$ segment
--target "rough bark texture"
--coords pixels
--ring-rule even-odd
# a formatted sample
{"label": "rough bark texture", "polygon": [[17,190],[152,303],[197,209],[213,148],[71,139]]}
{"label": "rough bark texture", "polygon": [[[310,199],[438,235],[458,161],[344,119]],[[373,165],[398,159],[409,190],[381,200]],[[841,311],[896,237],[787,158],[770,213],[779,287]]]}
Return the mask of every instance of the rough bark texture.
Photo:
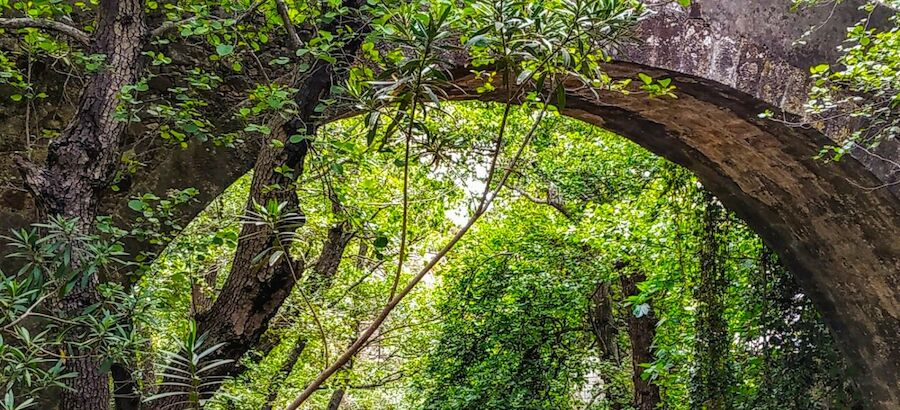
{"label": "rough bark texture", "polygon": [[[238,360],[256,344],[268,327],[270,321],[284,302],[302,273],[301,265],[292,260],[287,253],[274,264],[266,262],[274,247],[289,237],[289,232],[275,232],[265,226],[251,223],[243,226],[229,276],[211,308],[196,319],[201,333],[207,333],[209,344],[225,343],[210,358],[235,360],[232,364],[216,368],[216,375],[232,375],[239,369]],[[332,65],[318,60],[294,97],[298,112],[297,117],[274,127],[270,138],[282,141],[284,147],[280,148],[267,142],[263,144],[256,162],[247,207],[248,212],[254,211],[254,204],[265,205],[271,201],[285,205],[285,212],[301,213],[294,183],[302,174],[304,160],[309,148],[309,138],[296,143],[290,142],[290,137],[296,134],[314,136],[323,120],[316,111],[318,104],[328,95],[335,76]],[[342,56],[354,56],[361,43],[361,37],[355,37],[345,43]],[[153,404],[157,408],[175,409],[178,396]],[[349,24],[358,29],[362,21],[338,19],[333,24],[341,26]],[[275,169],[284,166],[294,170],[293,180]],[[347,5],[355,9],[360,4],[348,1]],[[255,261],[262,254],[267,254],[262,263]],[[292,232],[297,227],[286,229]]]}
{"label": "rough bark texture", "polygon": [[[640,365],[644,363],[650,363],[655,360],[651,350],[657,321],[652,311],[641,317],[636,317],[630,311],[627,315],[628,333],[631,345],[634,393],[633,403],[636,410],[654,410],[661,401],[659,387],[648,380],[644,380],[641,376],[645,368]],[[643,282],[646,278],[642,273],[635,273],[630,275],[622,275],[621,280],[623,293],[626,298],[639,293],[637,283]]]}
{"label": "rough bark texture", "polygon": [[119,104],[118,95],[122,87],[136,81],[142,66],[139,62],[147,31],[141,2],[135,0],[121,1],[103,0],[100,5],[100,18],[91,49],[92,53],[106,55],[104,65],[98,73],[91,75],[80,99],[74,118],[62,134],[50,144],[45,167],[40,170],[26,164],[24,179],[27,187],[31,192],[37,206],[43,215],[59,215],[86,219],[83,224],[91,224],[118,165],[124,130],[127,123],[115,119],[116,108]]}
{"label": "rough bark texture", "polygon": [[[210,344],[223,343],[223,347],[211,354],[210,360],[223,359],[234,360],[230,365],[220,366],[209,376],[234,375],[240,368],[238,360],[254,347],[267,329],[270,321],[289,295],[302,273],[301,264],[291,259],[288,247],[284,247],[285,255],[274,264],[266,262],[273,247],[284,241],[296,227],[286,229],[285,232],[275,232],[262,225],[252,224],[243,225],[229,276],[211,308],[196,319],[201,333],[206,333]],[[298,112],[295,118],[272,127],[273,133],[269,138],[281,140],[283,149],[265,141],[256,160],[247,207],[248,212],[254,210],[254,204],[265,205],[271,201],[285,205],[285,212],[301,213],[295,183],[302,175],[304,159],[309,149],[310,137],[295,143],[290,141],[293,135],[315,136],[324,119],[317,111],[319,103],[329,95],[336,76],[334,65],[318,60],[305,78],[293,98]],[[324,28],[334,30],[339,27],[351,29],[356,35],[344,43],[338,64],[349,65],[360,46],[367,27],[361,18],[352,14],[347,17],[338,18]],[[178,396],[153,403],[155,408],[170,410],[179,408]],[[350,10],[358,10],[362,3],[355,0],[348,0],[343,3]],[[293,170],[292,179],[275,169],[285,166]],[[266,254],[262,264],[255,261],[262,254]],[[209,392],[215,391],[219,386],[210,386]]]}
{"label": "rough bark texture", "polygon": [[191,287],[191,317],[195,317],[208,311],[211,307],[214,301],[214,295],[211,294],[211,290],[215,289],[219,271],[219,266],[214,266],[204,274],[201,283],[194,277]]}
{"label": "rough bark texture", "polygon": [[[238,360],[256,345],[303,271],[302,264],[295,261],[287,253],[270,264],[270,255],[290,247],[290,236],[298,226],[293,224],[286,226],[277,225],[274,229],[265,224],[245,223],[242,227],[230,274],[211,307],[196,316],[199,332],[208,335],[208,345],[223,343],[223,347],[211,354],[210,360],[226,359],[234,361],[230,364],[217,367],[208,377],[231,375],[238,369]],[[272,138],[282,141],[285,148],[280,148],[268,143],[264,144],[258,158],[251,185],[250,196],[246,208],[249,219],[257,211],[256,204],[264,206],[272,201],[277,204],[285,204],[284,214],[302,215],[293,180],[274,170],[281,165],[286,165],[295,170],[295,177],[302,175],[303,161],[309,149],[306,140],[296,144],[289,143],[289,136],[297,133],[297,127],[289,123],[283,123],[273,128]],[[171,396],[153,402],[154,408],[179,409],[181,405],[175,404],[184,398],[179,396]],[[213,391],[217,386],[209,386]]]}
{"label": "rough bark texture", "polygon": [[[115,120],[116,107],[119,103],[118,94],[123,87],[136,81],[142,66],[140,62],[141,54],[147,35],[142,2],[137,0],[102,0],[99,5],[99,21],[90,46],[90,53],[105,55],[104,63],[97,73],[91,74],[79,99],[74,117],[59,138],[54,139],[49,146],[45,164],[39,167],[23,159],[18,161],[24,184],[30,193],[41,219],[56,216],[80,219],[79,228],[83,234],[91,233],[95,217],[118,165],[126,123]],[[95,410],[108,408],[110,401],[109,372],[101,369],[101,363],[104,359],[85,349],[74,347],[81,340],[72,340],[65,369],[79,374],[67,384],[72,389],[61,392],[61,407],[65,410]],[[96,288],[100,278],[93,274],[85,284],[79,283],[58,303],[62,309],[71,314],[78,314],[82,309],[100,300]],[[78,266],[77,251],[74,264]]]}

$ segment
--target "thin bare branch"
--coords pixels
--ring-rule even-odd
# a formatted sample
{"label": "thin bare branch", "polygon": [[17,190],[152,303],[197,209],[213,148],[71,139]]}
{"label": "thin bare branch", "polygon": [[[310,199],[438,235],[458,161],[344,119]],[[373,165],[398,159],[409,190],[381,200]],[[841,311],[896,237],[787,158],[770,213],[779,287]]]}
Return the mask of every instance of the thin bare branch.
{"label": "thin bare branch", "polygon": [[291,21],[288,8],[283,0],[275,0],[278,12],[283,22],[286,31],[287,31],[291,45],[295,48],[299,48],[302,46],[302,42],[296,30]]}
{"label": "thin bare branch", "polygon": [[12,321],[2,328],[3,331],[7,331],[32,314],[33,310],[38,306],[45,300],[54,293],[48,293],[41,297],[37,300],[24,312],[16,319]]}
{"label": "thin bare branch", "polygon": [[530,194],[524,189],[508,184],[509,189],[510,188],[524,198],[533,203],[543,205],[548,205],[554,208],[570,221],[574,221],[574,218],[571,212],[565,207],[561,201],[549,199],[540,199]]}
{"label": "thin bare branch", "polygon": [[67,36],[77,41],[86,46],[90,44],[91,40],[90,36],[83,31],[70,25],[57,21],[46,19],[20,18],[0,18],[0,28],[9,29],[36,28],[56,32]]}

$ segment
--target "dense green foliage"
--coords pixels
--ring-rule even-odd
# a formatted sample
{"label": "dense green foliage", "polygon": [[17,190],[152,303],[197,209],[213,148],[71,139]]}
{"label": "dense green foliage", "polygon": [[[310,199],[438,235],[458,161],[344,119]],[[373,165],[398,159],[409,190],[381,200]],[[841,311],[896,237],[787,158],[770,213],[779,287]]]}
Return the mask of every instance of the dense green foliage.
{"label": "dense green foliage", "polygon": [[[621,408],[632,401],[626,316],[653,314],[658,321],[653,345],[654,359],[638,371],[662,388],[662,406],[687,409],[696,397],[726,392],[733,408],[784,408],[843,407],[854,400],[838,355],[823,325],[790,277],[740,221],[719,210],[715,260],[722,272],[715,288],[704,281],[701,250],[710,239],[704,220],[706,206],[719,208],[718,202],[706,203],[697,183],[685,172],[617,136],[561,117],[550,117],[540,131],[526,164],[489,215],[422,287],[392,317],[381,334],[328,387],[348,389],[347,401],[360,408],[493,409],[580,408],[590,402],[594,408]],[[249,360],[250,371],[225,385],[224,393],[212,406],[258,409],[299,336],[309,341],[288,377],[276,391],[281,401],[291,396],[340,350],[378,308],[393,281],[383,253],[399,240],[401,219],[397,209],[385,208],[378,196],[398,189],[400,173],[377,174],[400,153],[386,154],[385,163],[372,156],[371,172],[348,172],[330,182],[332,190],[348,193],[343,204],[361,215],[380,209],[375,219],[360,220],[366,230],[354,244],[331,288],[308,305],[301,294],[284,306],[275,331],[280,342],[262,361]],[[146,286],[164,300],[155,311],[154,345],[171,345],[171,335],[182,334],[191,312],[191,286],[233,253],[240,202],[247,183],[238,183],[196,220],[155,265]],[[412,184],[414,254],[424,255],[451,230],[464,201],[458,202],[474,175],[449,161],[438,168],[423,160]],[[429,126],[446,133],[448,141],[488,134],[501,114],[499,107],[467,104],[447,106],[447,113],[429,119]],[[609,359],[590,324],[591,295],[603,283],[610,285],[620,359]],[[316,216],[303,228],[310,239],[298,242],[306,254],[314,254],[330,221]],[[618,279],[639,270],[646,276],[637,295],[624,296]],[[331,128],[335,142],[363,137],[352,120]],[[703,370],[711,350],[697,348],[704,340],[724,350],[713,368]],[[327,207],[327,200],[315,189],[304,200],[304,209]],[[312,162],[326,164],[343,154],[324,151]],[[720,305],[715,310],[697,301],[711,292]],[[314,395],[313,406],[325,405],[329,394]],[[512,123],[525,122],[524,111],[515,110]],[[695,377],[705,371],[716,380],[700,382]],[[717,318],[700,328],[699,317]],[[623,260],[630,264],[626,271],[618,267]],[[312,307],[316,318],[302,313]],[[382,175],[375,184],[367,178]],[[362,254],[353,251],[367,243]]]}
{"label": "dense green foliage", "polygon": [[565,223],[559,224],[560,217],[549,214],[551,210],[529,209],[527,204],[518,211],[490,220],[490,228],[475,232],[471,245],[459,250],[449,263],[452,268],[441,271],[441,320],[436,347],[429,356],[428,365],[420,379],[425,391],[421,403],[422,408],[433,409],[574,408],[579,403],[573,394],[580,386],[588,369],[584,362],[591,353],[584,328],[584,314],[588,308],[586,295],[590,293],[599,267],[593,253],[565,235]]}
{"label": "dense green foliage", "polygon": [[[813,120],[821,122],[859,122],[861,126],[857,127],[842,145],[824,147],[823,156],[836,159],[855,149],[869,154],[884,140],[897,138],[900,128],[896,112],[900,99],[900,28],[898,10],[899,3],[895,1],[865,1],[860,8],[867,16],[846,28],[846,41],[838,47],[839,58],[833,62],[823,62],[810,68],[813,84],[810,91],[810,97],[805,106],[807,112]],[[841,1],[809,0],[795,0],[795,8],[836,6]],[[821,27],[812,27],[807,34],[813,33]],[[888,22],[882,21],[881,16],[888,16]]]}
{"label": "dense green foliage", "polygon": [[[542,126],[525,166],[490,215],[413,296],[405,302],[352,367],[341,371],[330,386],[348,389],[347,401],[363,408],[494,409],[580,408],[590,402],[596,408],[620,408],[630,402],[629,361],[604,355],[602,342],[589,324],[591,296],[600,284],[609,284],[617,334],[613,342],[625,358],[629,349],[625,316],[653,314],[658,320],[653,347],[655,360],[637,370],[662,388],[662,404],[669,408],[685,408],[696,396],[725,391],[734,408],[810,408],[852,402],[839,358],[823,325],[789,276],[737,219],[721,217],[713,238],[704,222],[705,208],[720,206],[704,200],[694,180],[678,168],[607,132],[554,116]],[[258,408],[266,401],[271,385],[298,338],[308,341],[292,370],[275,389],[277,397],[289,397],[338,352],[381,303],[393,280],[384,264],[398,238],[401,221],[398,208],[387,205],[401,182],[398,171],[383,173],[400,153],[385,152],[342,164],[346,172],[333,175],[326,188],[340,193],[351,223],[362,230],[350,249],[361,247],[356,257],[347,254],[333,285],[317,298],[298,293],[283,309],[272,332],[278,344],[261,359],[246,358],[249,371],[224,385],[223,393],[209,403],[214,408]],[[249,187],[243,178],[186,229],[154,264],[134,293],[141,298],[115,304],[117,310],[142,305],[140,332],[105,341],[103,351],[123,351],[125,341],[142,352],[145,372],[152,378],[154,362],[165,363],[177,351],[180,335],[198,336],[188,324],[204,295],[213,295],[223,278],[207,283],[208,273],[224,270],[235,247],[242,198]],[[452,215],[466,206],[460,189],[474,180],[462,155],[453,155],[441,167],[423,159],[412,171],[411,253],[423,256],[453,228]],[[488,134],[502,113],[498,107],[470,104],[447,106],[447,113],[430,118],[427,124],[453,141]],[[310,239],[295,242],[303,254],[315,254],[329,225],[328,201],[319,187],[303,197],[311,218],[299,234]],[[41,385],[59,383],[62,366],[47,369],[35,362],[9,376]],[[38,241],[23,233],[18,241],[21,257],[51,257],[64,229],[42,241],[44,252],[26,245]],[[364,137],[353,119],[330,127],[331,143],[340,147]],[[718,282],[704,281],[701,249],[712,239],[719,250],[713,257],[722,273]],[[623,296],[617,277],[639,270],[646,278],[637,295]],[[329,170],[346,153],[324,149],[310,163]],[[702,340],[725,349],[714,368],[703,370],[712,350],[697,348]],[[20,285],[7,280],[10,298],[45,273],[35,269]],[[23,312],[40,294],[30,290],[11,312]],[[710,292],[721,305],[715,309],[697,302]],[[525,121],[525,110],[513,111],[513,124]],[[694,380],[701,373],[716,376],[716,382]],[[121,252],[99,242],[92,249]],[[323,406],[328,396],[317,395],[312,403]],[[700,328],[700,317],[718,318]],[[49,258],[42,266],[66,266]],[[109,323],[115,311],[101,310]],[[203,345],[187,350],[202,354]]]}

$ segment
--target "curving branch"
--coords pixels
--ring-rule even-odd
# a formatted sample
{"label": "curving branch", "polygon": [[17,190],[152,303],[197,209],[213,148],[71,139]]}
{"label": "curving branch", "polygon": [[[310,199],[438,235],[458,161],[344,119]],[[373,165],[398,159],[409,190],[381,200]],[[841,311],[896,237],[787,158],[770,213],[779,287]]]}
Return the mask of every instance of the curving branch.
{"label": "curving branch", "polygon": [[181,20],[173,21],[167,21],[163,22],[160,26],[150,31],[150,37],[159,37],[174,29],[190,23],[196,20],[196,17],[192,17]]}
{"label": "curving branch", "polygon": [[507,186],[524,198],[533,203],[541,205],[548,205],[552,207],[562,214],[566,218],[571,221],[576,222],[572,213],[559,198],[553,198],[548,194],[548,199],[541,199],[529,194],[526,190],[509,184]]}
{"label": "curving branch", "polygon": [[75,27],[64,23],[46,19],[20,18],[0,18],[0,28],[9,29],[36,28],[52,31],[65,35],[81,43],[86,46],[90,44],[91,40],[90,36],[85,32]]}
{"label": "curving branch", "polygon": [[300,48],[302,46],[302,42],[297,32],[290,19],[289,10],[287,6],[283,0],[275,0],[278,12],[282,20],[289,37],[291,45],[296,48]]}

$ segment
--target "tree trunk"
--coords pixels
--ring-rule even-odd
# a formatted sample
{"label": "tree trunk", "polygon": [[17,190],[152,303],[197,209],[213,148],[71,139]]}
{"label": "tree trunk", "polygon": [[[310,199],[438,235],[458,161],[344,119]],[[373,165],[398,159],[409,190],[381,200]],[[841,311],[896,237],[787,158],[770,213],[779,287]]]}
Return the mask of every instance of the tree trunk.
{"label": "tree trunk", "polygon": [[317,297],[324,291],[330,288],[338,269],[347,245],[356,233],[347,230],[348,224],[344,222],[340,222],[331,227],[328,232],[326,241],[321,254],[315,263],[313,274],[307,281],[307,293],[312,297]]}
{"label": "tree trunk", "polygon": [[705,205],[702,220],[702,238],[699,256],[700,264],[700,273],[698,283],[693,293],[698,304],[697,310],[695,342],[695,355],[697,364],[691,378],[691,395],[692,407],[713,410],[724,410],[732,408],[729,391],[733,383],[729,359],[730,343],[728,337],[727,323],[724,317],[724,299],[727,288],[727,279],[721,261],[721,248],[720,241],[722,226],[723,209],[712,194],[705,190],[704,195]]}
{"label": "tree trunk", "polygon": [[[336,274],[347,245],[354,234],[344,230],[347,223],[339,223],[329,229],[328,238],[323,247],[322,252],[315,265],[313,273],[307,280],[306,284],[308,297],[314,300],[318,299],[323,291],[327,290],[333,282],[333,278]],[[299,335],[291,351],[274,377],[269,383],[267,398],[261,410],[272,410],[281,386],[290,374],[304,350],[308,341],[305,335]]]}
{"label": "tree trunk", "polygon": [[[250,219],[257,213],[256,204],[264,207],[270,203],[283,205],[282,215],[291,215],[271,224],[249,222],[243,224],[230,275],[210,308],[196,316],[199,333],[207,335],[207,345],[224,344],[221,348],[209,355],[208,360],[232,360],[229,364],[217,367],[205,377],[233,376],[239,368],[237,361],[257,343],[302,273],[303,266],[292,259],[287,251],[291,236],[303,219],[293,179],[274,170],[283,165],[293,168],[296,178],[302,174],[303,161],[308,149],[306,140],[293,145],[288,139],[298,131],[287,122],[273,128],[273,138],[285,143],[282,149],[266,142],[260,153],[254,173],[246,213]],[[154,408],[175,410],[187,405],[182,395],[173,395],[154,401]],[[213,394],[219,385],[208,385],[204,387],[205,398]],[[160,389],[160,393],[176,392],[174,387]],[[270,259],[277,252],[282,252],[280,258]]]}
{"label": "tree trunk", "polygon": [[[206,360],[232,360],[229,364],[216,367],[207,377],[221,377],[234,376],[241,368],[238,361],[257,344],[270,322],[291,292],[302,273],[302,264],[292,259],[289,254],[290,236],[298,226],[278,226],[275,231],[262,224],[245,223],[242,228],[230,273],[215,301],[207,312],[198,315],[197,322],[200,333],[207,334],[207,343],[211,345],[222,344],[221,348],[210,354]],[[313,62],[315,67],[308,73],[294,98],[298,112],[294,119],[270,127],[273,131],[263,143],[257,158],[246,209],[249,217],[255,210],[254,204],[265,206],[269,203],[282,204],[283,211],[302,215],[296,190],[296,181],[302,177],[304,160],[309,148],[310,139],[315,136],[322,119],[319,109],[322,100],[330,95],[336,75],[333,65],[321,60]],[[334,54],[340,56],[340,64],[349,64],[358,51],[367,28],[363,20],[349,12],[347,17],[337,18],[322,28],[333,31],[345,27],[355,34]],[[181,395],[173,395],[154,402],[152,408],[170,410],[184,408]],[[358,10],[363,3],[357,0],[345,0],[342,4],[351,10]],[[220,385],[211,384],[204,387],[203,394],[208,397],[215,393]],[[277,247],[284,252],[280,259],[270,262],[273,249]],[[292,143],[291,137],[298,134],[308,137]],[[283,171],[286,167],[293,171],[290,176]],[[271,144],[272,139],[278,140],[281,144]]]}
{"label": "tree trunk", "polygon": [[116,410],[139,410],[141,401],[137,385],[130,369],[122,364],[117,363],[112,365],[111,369],[111,373],[114,384],[113,387],[113,392]]}
{"label": "tree trunk", "polygon": [[[256,218],[256,203],[264,207],[269,203],[282,204],[282,215],[293,214],[293,223],[279,221],[274,228],[260,223],[245,223],[242,227],[230,274],[210,309],[196,317],[200,334],[207,334],[208,345],[223,344],[221,348],[209,355],[208,360],[232,360],[229,364],[216,367],[207,377],[233,376],[240,370],[238,360],[256,345],[268,327],[269,322],[290,294],[296,282],[302,274],[303,265],[292,259],[288,251],[293,233],[305,219],[300,208],[295,183],[302,175],[304,160],[309,148],[308,138],[292,144],[290,137],[297,134],[314,136],[318,126],[314,111],[319,102],[329,91],[332,79],[331,66],[323,65],[309,76],[296,99],[301,118],[277,124],[272,127],[273,133],[268,137],[281,141],[282,147],[264,141],[255,167],[246,209],[248,218]],[[154,408],[172,410],[183,408],[183,396],[174,395],[154,401]],[[218,388],[218,384],[204,386],[204,395],[212,395]],[[293,170],[293,176],[275,170],[286,166]],[[276,252],[285,252],[276,261],[269,258]]]}
{"label": "tree trunk", "polygon": [[[652,311],[640,317],[636,317],[632,312],[627,313],[628,333],[631,344],[634,392],[633,405],[638,410],[654,410],[661,401],[659,387],[641,376],[644,370],[641,364],[654,362],[654,358],[651,349],[655,334],[657,320]],[[626,298],[639,293],[637,283],[642,282],[647,278],[639,272],[631,275],[621,275],[621,281],[623,293]]]}
{"label": "tree trunk", "polygon": [[615,324],[615,319],[613,313],[608,282],[599,282],[590,297],[591,307],[589,314],[589,318],[592,330],[600,346],[602,359],[619,363],[620,357],[617,340],[617,330]]}
{"label": "tree trunk", "polygon": [[[77,112],[62,134],[49,145],[46,162],[42,168],[21,158],[18,162],[25,185],[31,194],[43,220],[58,216],[78,220],[79,234],[90,234],[100,205],[118,166],[126,123],[115,118],[119,93],[124,86],[136,82],[142,68],[141,53],[148,35],[142,0],[102,0],[98,6],[99,18],[89,53],[105,55],[104,66],[90,76],[77,105]],[[110,400],[109,372],[100,368],[104,358],[89,349],[75,346],[82,341],[72,339],[67,353],[66,370],[79,374],[68,383],[71,390],[65,390],[60,394],[62,410],[95,410],[108,408]],[[96,288],[100,280],[95,273],[84,283],[80,282],[59,301],[59,307],[69,315],[79,315],[84,308],[98,302],[100,298]],[[72,266],[77,270],[83,256],[76,248]]]}
{"label": "tree trunk", "polygon": [[200,314],[204,313],[210,309],[214,300],[214,296],[209,291],[215,289],[219,271],[219,266],[214,266],[202,276],[203,282],[199,282],[197,278],[192,278],[191,289],[191,317],[195,317]]}
{"label": "tree trunk", "polygon": [[288,354],[272,381],[269,385],[266,400],[260,410],[273,410],[282,384],[290,374],[307,345],[307,338],[303,335],[297,336],[297,338],[291,350]]}
{"label": "tree trunk", "polygon": [[335,390],[332,395],[326,408],[326,410],[336,410],[339,408],[345,394],[345,389],[340,388]]}

